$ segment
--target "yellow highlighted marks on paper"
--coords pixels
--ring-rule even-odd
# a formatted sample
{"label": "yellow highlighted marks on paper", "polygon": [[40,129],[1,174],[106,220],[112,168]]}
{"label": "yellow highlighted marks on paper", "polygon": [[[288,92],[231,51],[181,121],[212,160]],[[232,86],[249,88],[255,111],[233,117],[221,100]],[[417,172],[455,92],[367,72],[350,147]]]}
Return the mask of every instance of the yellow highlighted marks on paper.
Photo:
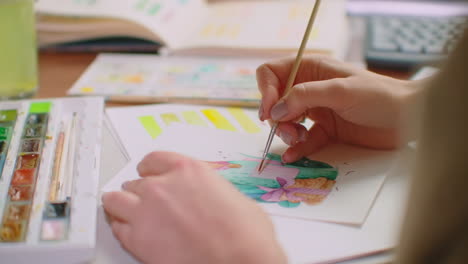
{"label": "yellow highlighted marks on paper", "polygon": [[237,39],[240,34],[241,28],[241,26],[239,25],[234,25],[230,31],[230,37],[233,39]]}
{"label": "yellow highlighted marks on paper", "polygon": [[236,131],[236,129],[229,121],[229,120],[224,117],[218,110],[212,109],[205,109],[201,111],[215,126],[215,127],[219,129],[232,131]]}
{"label": "yellow highlighted marks on paper", "polygon": [[214,37],[221,38],[227,38],[234,39],[238,38],[239,35],[241,31],[241,25],[237,24],[228,24],[224,23],[224,24],[215,25],[211,24],[206,25],[200,32],[200,36],[204,38],[210,38]]}
{"label": "yellow highlighted marks on paper", "polygon": [[207,126],[207,124],[203,118],[195,111],[183,111],[182,114],[183,117],[186,122],[191,125],[202,126]]}
{"label": "yellow highlighted marks on paper", "polygon": [[181,122],[179,118],[176,114],[172,113],[165,113],[161,114],[161,116],[162,119],[166,125],[170,125],[172,123],[179,123]]}
{"label": "yellow highlighted marks on paper", "polygon": [[167,72],[170,73],[183,73],[187,72],[187,69],[183,67],[179,66],[171,66],[171,67],[166,69]]}
{"label": "yellow highlighted marks on paper", "polygon": [[247,115],[243,109],[239,108],[228,108],[228,111],[236,120],[242,127],[247,133],[257,133],[261,131],[260,127]]}
{"label": "yellow highlighted marks on paper", "polygon": [[138,118],[140,122],[143,126],[147,132],[151,137],[153,139],[157,138],[162,132],[162,130],[160,126],[157,123],[153,116],[142,116]]}
{"label": "yellow highlighted marks on paper", "polygon": [[202,30],[200,32],[200,36],[206,38],[212,37],[214,33],[215,31],[216,33],[216,27],[218,26],[211,24],[207,24],[209,25],[204,26]]}
{"label": "yellow highlighted marks on paper", "polygon": [[216,29],[216,36],[218,37],[222,37],[224,35],[228,28],[227,25],[223,24],[222,24],[217,28]]}
{"label": "yellow highlighted marks on paper", "polygon": [[310,15],[310,11],[312,7],[310,5],[301,3],[296,3],[298,4],[293,4],[289,7],[288,18],[290,20],[302,20],[307,19]]}
{"label": "yellow highlighted marks on paper", "polygon": [[81,92],[86,93],[92,93],[94,92],[94,88],[93,87],[85,86],[87,87],[82,87],[81,90]]}

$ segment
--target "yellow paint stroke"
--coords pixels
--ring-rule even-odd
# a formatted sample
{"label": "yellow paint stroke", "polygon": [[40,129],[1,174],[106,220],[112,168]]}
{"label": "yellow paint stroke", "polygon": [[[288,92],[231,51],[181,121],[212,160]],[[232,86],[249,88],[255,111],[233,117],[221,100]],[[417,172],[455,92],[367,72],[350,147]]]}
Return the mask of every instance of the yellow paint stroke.
{"label": "yellow paint stroke", "polygon": [[241,26],[239,25],[234,25],[232,29],[230,31],[230,37],[233,39],[237,39],[239,36],[241,30]]}
{"label": "yellow paint stroke", "polygon": [[216,30],[216,36],[219,37],[223,37],[226,33],[227,29],[228,31],[228,26],[224,24],[221,25],[220,24]]}
{"label": "yellow paint stroke", "polygon": [[142,83],[144,82],[143,77],[140,75],[129,75],[131,76],[126,76],[123,81],[127,83],[138,83],[136,84]]}
{"label": "yellow paint stroke", "polygon": [[81,90],[81,92],[86,93],[92,93],[94,92],[94,88],[92,87],[82,87]]}
{"label": "yellow paint stroke", "polygon": [[113,82],[117,82],[121,81],[122,77],[120,74],[111,74],[107,77],[108,79],[108,81]]}
{"label": "yellow paint stroke", "polygon": [[176,114],[172,113],[165,113],[161,114],[161,116],[162,119],[166,125],[170,125],[172,123],[179,123],[181,122],[179,118]]}
{"label": "yellow paint stroke", "polygon": [[177,66],[173,66],[167,69],[168,74],[169,73],[183,73],[187,71],[185,67]]}
{"label": "yellow paint stroke", "polygon": [[290,20],[294,19],[298,17],[299,10],[297,6],[291,6],[288,13],[288,17]]}
{"label": "yellow paint stroke", "polygon": [[214,25],[208,24],[210,25],[206,25],[201,31],[200,34],[201,36],[206,38],[211,36],[213,33],[215,25]]}
{"label": "yellow paint stroke", "polygon": [[153,116],[140,116],[142,117],[138,117],[138,118],[140,122],[143,126],[147,132],[151,137],[153,139],[157,138],[162,132],[162,130],[160,126],[157,123]]}
{"label": "yellow paint stroke", "polygon": [[311,7],[308,5],[299,4],[295,4],[290,7],[288,14],[288,19],[291,20],[296,20],[301,19],[299,20],[307,19],[309,16]]}
{"label": "yellow paint stroke", "polygon": [[261,130],[259,126],[247,115],[243,109],[239,108],[228,108],[228,111],[236,120],[242,127],[247,133],[259,133]]}
{"label": "yellow paint stroke", "polygon": [[232,131],[236,131],[235,127],[217,110],[213,109],[205,109],[201,111],[215,126],[215,127],[219,129]]}
{"label": "yellow paint stroke", "polygon": [[197,112],[193,111],[185,111],[181,113],[186,122],[191,125],[202,126],[207,126],[207,124],[205,121]]}

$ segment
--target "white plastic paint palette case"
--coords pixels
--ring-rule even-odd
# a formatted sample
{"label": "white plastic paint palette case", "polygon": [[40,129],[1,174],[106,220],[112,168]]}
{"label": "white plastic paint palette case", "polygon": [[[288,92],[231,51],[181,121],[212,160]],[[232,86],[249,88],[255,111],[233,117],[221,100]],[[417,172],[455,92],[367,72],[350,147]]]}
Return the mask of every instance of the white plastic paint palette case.
{"label": "white plastic paint palette case", "polygon": [[68,262],[76,263],[90,260],[94,254],[96,231],[96,219],[97,191],[99,179],[100,142],[104,103],[102,98],[73,98],[3,102],[0,106],[0,235],[0,254],[2,263],[53,263],[66,258]]}

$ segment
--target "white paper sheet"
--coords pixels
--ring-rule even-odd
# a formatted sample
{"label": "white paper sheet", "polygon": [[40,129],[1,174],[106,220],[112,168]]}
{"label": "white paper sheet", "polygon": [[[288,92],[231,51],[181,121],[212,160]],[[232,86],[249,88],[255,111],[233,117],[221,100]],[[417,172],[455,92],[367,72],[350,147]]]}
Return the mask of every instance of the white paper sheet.
{"label": "white paper sheet", "polygon": [[[279,241],[283,247],[289,259],[289,263],[332,263],[343,260],[359,258],[366,255],[378,253],[392,248],[396,245],[407,195],[408,179],[408,156],[402,156],[387,178],[383,187],[365,223],[359,227],[303,220],[272,216]],[[130,255],[120,248],[119,244],[113,237],[109,227],[105,221],[103,211],[99,210],[97,255],[94,264],[110,264],[137,263]]]}
{"label": "white paper sheet", "polygon": [[[392,152],[378,151],[343,145],[332,145],[308,158],[325,163],[334,168],[315,171],[323,181],[332,169],[337,171],[336,182],[333,177],[328,178],[331,187],[313,187],[319,184],[314,180],[297,180],[308,170],[301,167],[284,167],[274,161],[270,162],[261,175],[256,172],[269,130],[268,126],[254,120],[257,111],[241,110],[259,130],[255,133],[241,132],[242,126],[226,108],[210,108],[226,118],[237,131],[230,131],[217,128],[218,121],[209,126],[198,126],[180,122],[164,126],[164,117],[160,121],[161,114],[172,114],[190,110],[196,112],[203,113],[205,106],[186,106],[160,105],[118,109],[107,109],[110,119],[125,146],[134,160],[105,186],[103,190],[118,190],[124,181],[137,178],[136,163],[149,151],[162,150],[179,152],[200,160],[213,162],[222,167],[218,172],[234,183],[264,190],[257,196],[248,195],[260,201],[263,208],[271,214],[303,219],[318,220],[356,225],[362,225],[373,202],[384,181],[386,175],[392,166],[396,153]],[[159,121],[161,133],[153,139],[138,120],[138,116],[150,116]],[[287,147],[277,138],[272,145],[271,152],[281,154]],[[284,205],[283,201],[294,202],[297,196],[306,197],[298,203]],[[224,167],[230,164],[239,167],[235,169]],[[313,195],[321,195],[326,198],[318,198]],[[305,193],[311,194],[308,196],[300,196]],[[313,205],[316,198],[320,201]],[[210,122],[207,118],[206,123]]]}

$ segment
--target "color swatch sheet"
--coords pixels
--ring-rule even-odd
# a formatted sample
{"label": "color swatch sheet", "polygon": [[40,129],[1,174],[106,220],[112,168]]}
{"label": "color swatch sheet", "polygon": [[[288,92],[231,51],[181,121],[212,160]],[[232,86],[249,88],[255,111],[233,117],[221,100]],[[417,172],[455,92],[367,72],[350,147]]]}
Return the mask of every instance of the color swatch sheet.
{"label": "color swatch sheet", "polygon": [[274,140],[267,165],[260,175],[257,170],[269,131],[269,126],[258,120],[257,111],[238,108],[178,105],[149,105],[145,106],[118,108],[108,108],[106,112],[120,139],[127,150],[133,162],[125,168],[105,186],[104,190],[118,190],[124,181],[137,178],[135,167],[137,162],[150,151],[161,150],[180,152],[207,163],[223,177],[230,181],[238,190],[258,202],[270,214],[295,218],[358,225],[363,224],[370,209],[396,156],[397,153],[371,150],[342,145],[333,145],[309,157],[290,164],[282,164],[279,156],[287,147],[278,139]]}
{"label": "color swatch sheet", "polygon": [[177,98],[198,100],[215,99],[224,101],[253,102],[259,102],[260,94],[257,88],[255,73],[256,69],[263,61],[256,59],[246,59],[203,57],[164,57],[153,55],[100,54],[81,77],[73,86],[68,93],[74,95],[102,95],[109,96],[111,101],[113,96],[118,96],[124,100],[125,96],[130,97],[135,96],[165,99],[173,99]]}
{"label": "color swatch sheet", "polygon": [[103,114],[103,98],[75,98],[8,102],[0,103],[0,144],[1,148],[0,201],[0,253],[5,263],[30,263],[40,256],[44,262],[66,256],[70,261],[77,262],[88,260],[92,255],[95,242],[96,213],[100,155],[100,136]]}

